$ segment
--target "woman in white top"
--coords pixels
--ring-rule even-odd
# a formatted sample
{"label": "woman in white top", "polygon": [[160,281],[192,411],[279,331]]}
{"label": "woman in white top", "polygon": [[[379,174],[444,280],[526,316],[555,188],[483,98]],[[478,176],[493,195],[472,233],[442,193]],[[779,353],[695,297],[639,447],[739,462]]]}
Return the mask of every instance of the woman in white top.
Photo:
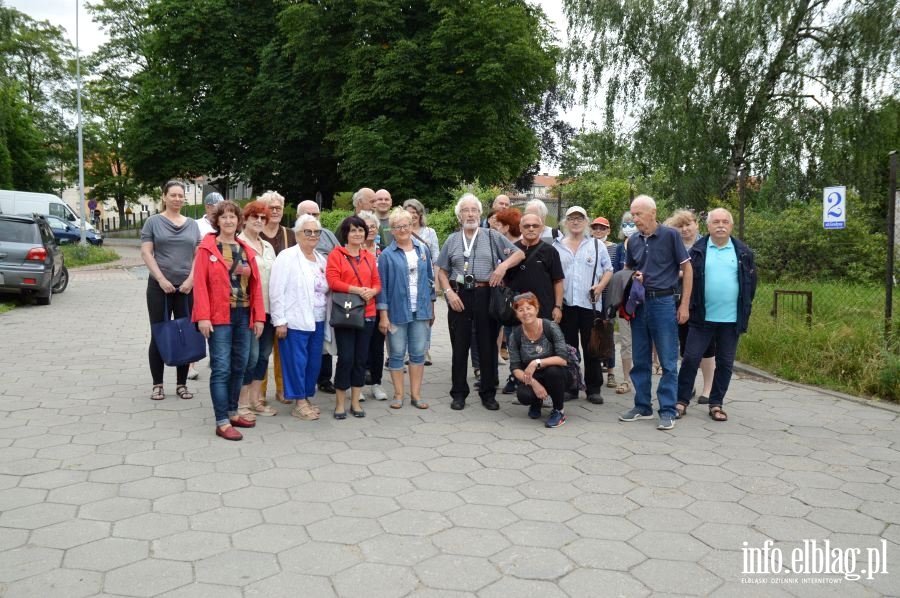
{"label": "woman in white top", "polygon": [[[427,227],[426,212],[425,207],[418,199],[410,198],[403,203],[403,207],[410,213],[412,219],[411,224],[411,232],[414,237],[428,247],[433,264],[440,252],[439,242],[436,231],[431,227]],[[431,366],[432,362],[430,354],[431,334],[431,327],[434,321],[433,317],[429,326],[426,352],[424,365]],[[436,270],[434,274],[436,279]]]}
{"label": "woman in white top", "polygon": [[260,235],[271,216],[268,205],[264,202],[257,200],[246,205],[243,211],[244,227],[238,238],[246,242],[255,252],[255,260],[259,269],[262,288],[262,295],[266,316],[263,332],[259,339],[251,339],[249,359],[245,372],[238,407],[238,414],[248,421],[255,421],[257,415],[272,416],[278,414],[275,409],[266,405],[261,397],[262,384],[268,373],[268,365],[274,342],[274,328],[271,323],[269,293],[269,283],[270,275],[276,256],[273,246]]}
{"label": "woman in white top", "polygon": [[330,305],[330,293],[325,274],[327,260],[315,251],[321,234],[320,224],[314,216],[304,214],[298,218],[293,228],[298,244],[282,251],[275,260],[269,283],[271,318],[281,355],[285,400],[296,402],[291,415],[304,420],[319,420],[319,409],[310,402],[315,393],[324,341],[331,338],[331,331],[327,324]]}

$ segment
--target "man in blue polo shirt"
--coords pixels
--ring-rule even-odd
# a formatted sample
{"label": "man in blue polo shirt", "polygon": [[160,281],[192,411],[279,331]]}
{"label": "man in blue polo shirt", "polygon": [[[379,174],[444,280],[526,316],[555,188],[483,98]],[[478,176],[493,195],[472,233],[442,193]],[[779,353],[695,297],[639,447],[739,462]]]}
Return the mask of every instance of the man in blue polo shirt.
{"label": "man in blue polo shirt", "polygon": [[722,408],[724,398],[730,383],[739,335],[747,330],[757,279],[753,252],[741,241],[730,236],[734,226],[732,215],[725,208],[717,208],[709,213],[707,220],[709,234],[697,241],[690,251],[693,276],[693,289],[690,301],[689,329],[678,380],[678,418],[684,414],[689,404],[694,380],[700,360],[711,339],[716,339],[716,366],[709,401],[709,415],[715,421],[727,421],[728,417]]}
{"label": "man in blue polo shirt", "polygon": [[[632,332],[633,366],[630,374],[635,392],[634,407],[618,418],[628,422],[653,416],[651,392],[652,348],[655,344],[663,374],[658,385],[659,419],[658,430],[673,429],[676,416],[678,339],[677,323],[688,322],[688,308],[693,279],[690,261],[679,231],[656,222],[656,203],[650,196],[640,195],[631,203],[630,210],[639,233],[631,237],[626,249],[626,267],[634,272],[634,278],[642,283],[645,289],[645,302],[637,307],[631,325]],[[683,292],[676,313],[675,294],[679,277],[679,270],[682,274]]]}

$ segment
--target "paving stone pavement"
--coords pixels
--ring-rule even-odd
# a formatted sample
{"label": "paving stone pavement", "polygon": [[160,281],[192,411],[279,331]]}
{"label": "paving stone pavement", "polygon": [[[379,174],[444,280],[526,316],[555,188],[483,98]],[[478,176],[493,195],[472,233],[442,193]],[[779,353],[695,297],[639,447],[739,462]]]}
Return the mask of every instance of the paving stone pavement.
{"label": "paving stone pavement", "polygon": [[[567,425],[550,431],[500,394],[501,411],[483,410],[474,394],[463,412],[449,410],[449,346],[443,308],[438,317],[424,395],[432,409],[389,409],[387,402],[365,402],[366,419],[299,421],[286,414],[264,419],[237,444],[215,438],[206,365],[190,402],[175,398],[174,370],[167,370],[166,401],[151,402],[146,352],[149,335],[144,296],[146,282],[129,270],[73,271],[69,288],[48,307],[24,306],[0,317],[0,595],[11,597],[356,597],[585,597],[669,595],[724,596],[900,596],[900,423],[897,410],[864,404],[815,389],[748,377],[734,380],[726,406],[731,421],[715,424],[695,405],[670,433],[655,430],[655,419],[621,424],[615,416],[628,408],[632,396],[605,391],[606,404],[567,403]],[[751,574],[744,571],[749,548],[762,550],[771,539],[767,555],[781,557],[788,568],[796,548],[811,573]],[[809,557],[812,540],[845,558],[847,575],[820,574]],[[861,572],[871,566],[868,548],[886,557],[875,574]],[[317,400],[327,416],[333,404],[327,394]]]}

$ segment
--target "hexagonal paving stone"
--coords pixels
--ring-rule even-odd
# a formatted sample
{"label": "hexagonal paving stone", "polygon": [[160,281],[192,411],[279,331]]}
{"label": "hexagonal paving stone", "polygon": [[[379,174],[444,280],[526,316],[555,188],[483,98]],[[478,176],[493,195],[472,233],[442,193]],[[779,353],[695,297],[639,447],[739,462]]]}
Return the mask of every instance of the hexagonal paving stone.
{"label": "hexagonal paving stone", "polygon": [[579,515],[579,511],[567,502],[560,500],[548,500],[526,499],[509,507],[510,510],[521,518],[539,521],[544,521],[563,522],[573,518]]}
{"label": "hexagonal paving stone", "polygon": [[882,533],[886,526],[883,522],[853,510],[828,508],[820,508],[812,511],[808,517],[809,521],[817,524],[833,532],[859,534],[867,534],[878,535]]}
{"label": "hexagonal paving stone", "polygon": [[468,476],[476,482],[483,485],[500,486],[506,486],[515,487],[527,482],[531,479],[519,470],[505,469],[484,468],[473,472]]}
{"label": "hexagonal paving stone", "polygon": [[156,540],[152,542],[152,550],[154,557],[179,561],[197,561],[228,550],[231,545],[227,534],[198,531],[185,531]]}
{"label": "hexagonal paving stone", "polygon": [[236,548],[261,552],[278,553],[308,541],[309,537],[305,529],[301,526],[266,524],[260,524],[251,528],[232,534],[232,542]]}
{"label": "hexagonal paving stone", "polygon": [[578,566],[597,569],[609,569],[627,571],[647,558],[646,556],[625,542],[613,540],[602,540],[583,538],[575,541],[563,548],[563,552],[569,556]]}
{"label": "hexagonal paving stone", "polygon": [[411,482],[418,488],[426,490],[457,492],[463,489],[474,485],[475,483],[472,478],[463,474],[436,472],[430,472],[411,478]]}
{"label": "hexagonal paving stone", "polygon": [[83,569],[98,571],[108,571],[149,557],[149,547],[147,542],[121,538],[105,538],[67,550],[63,565],[68,568]]}
{"label": "hexagonal paving stone", "polygon": [[504,574],[525,579],[540,579],[549,580],[559,578],[574,569],[574,564],[564,555],[556,550],[546,548],[513,546],[491,557],[490,560],[495,563]]}
{"label": "hexagonal paving stone", "polygon": [[327,504],[315,503],[307,503],[290,501],[263,510],[262,514],[266,522],[276,524],[299,525],[306,525],[332,516],[333,512]]}
{"label": "hexagonal paving stone", "polygon": [[[501,575],[496,568],[481,558],[455,555],[440,555],[422,562],[415,566],[415,571],[422,583],[437,589],[475,591],[499,579]],[[464,575],[459,574],[464,571]]]}
{"label": "hexagonal paving stone", "polygon": [[665,592],[680,595],[690,595],[705,596],[721,584],[722,580],[694,563],[690,562],[656,559],[652,559],[642,563],[633,569],[634,576],[656,592]]}
{"label": "hexagonal paving stone", "polygon": [[526,520],[522,520],[502,529],[501,533],[516,545],[523,546],[554,548],[559,549],[579,537],[568,527],[561,523]]}
{"label": "hexagonal paving stone", "polygon": [[[194,582],[171,591],[160,595],[159,598],[241,598],[243,594],[240,588],[213,584],[200,583]],[[248,597],[254,594],[248,593]],[[267,593],[263,595],[269,596]]]}
{"label": "hexagonal paving stone", "polygon": [[677,489],[663,488],[638,487],[626,494],[627,498],[637,504],[644,507],[657,507],[681,509],[686,507],[694,501],[693,497],[687,495]]}
{"label": "hexagonal paving stone", "polygon": [[244,586],[278,573],[280,569],[274,555],[233,549],[202,560],[195,564],[197,581],[235,586]]}
{"label": "hexagonal paving stone", "polygon": [[257,508],[265,508],[286,502],[290,499],[287,490],[276,488],[254,487],[251,486],[224,493],[222,497],[225,506],[232,507]]}
{"label": "hexagonal paving stone", "polygon": [[646,530],[681,532],[688,532],[700,525],[702,520],[681,509],[672,509],[656,507],[645,507],[629,513],[626,518]]}
{"label": "hexagonal paving stone", "polygon": [[443,531],[432,536],[432,542],[444,552],[454,554],[481,557],[488,557],[508,547],[511,543],[499,533],[492,530],[482,530],[471,528],[454,527]]}
{"label": "hexagonal paving stone", "polygon": [[284,571],[312,575],[331,576],[362,561],[359,548],[337,544],[311,541],[304,544],[280,553],[277,558]]}
{"label": "hexagonal paving stone", "polygon": [[26,544],[0,553],[0,582],[11,582],[48,572],[59,568],[63,555],[63,551],[59,550]]}
{"label": "hexagonal paving stone", "polygon": [[180,515],[192,515],[220,507],[222,503],[221,498],[217,495],[200,492],[183,492],[181,493],[169,495],[153,501],[153,510],[156,512]]}
{"label": "hexagonal paving stone", "polygon": [[[30,544],[54,548],[66,549],[100,539],[108,536],[111,524],[107,522],[74,519],[32,531]],[[12,530],[4,530],[4,535],[10,534]]]}
{"label": "hexagonal paving stone", "polygon": [[189,517],[191,529],[214,532],[231,533],[248,528],[262,522],[262,517],[259,510],[227,507],[221,507]]}
{"label": "hexagonal paving stone", "polygon": [[416,490],[399,497],[397,501],[402,507],[412,510],[421,510],[439,512],[443,512],[464,504],[464,501],[454,493],[448,492],[421,490]]}
{"label": "hexagonal paving stone", "polygon": [[258,487],[291,488],[308,482],[312,479],[307,471],[282,468],[270,469],[263,471],[259,471],[250,475],[251,484]]}
{"label": "hexagonal paving stone", "polygon": [[58,503],[81,505],[116,496],[117,494],[117,488],[116,484],[88,482],[83,482],[70,485],[52,490],[48,495],[48,501]]}
{"label": "hexagonal paving stone", "polygon": [[430,512],[401,509],[378,519],[378,521],[386,532],[401,535],[428,536],[449,528],[453,525],[443,514]]}
{"label": "hexagonal paving stone", "polygon": [[663,559],[691,561],[695,562],[704,556],[710,551],[709,547],[700,542],[687,533],[645,531],[627,541],[650,559]]}
{"label": "hexagonal paving stone", "polygon": [[352,490],[361,495],[395,497],[411,492],[414,488],[413,484],[408,480],[403,478],[396,478],[380,476],[372,476],[362,480],[355,481],[351,484]]}
{"label": "hexagonal paving stone", "polygon": [[754,523],[754,528],[768,537],[776,541],[790,542],[794,541],[799,542],[804,539],[823,538],[828,537],[828,532],[820,526],[802,519],[769,515],[763,515]]}
{"label": "hexagonal paving stone", "polygon": [[340,596],[367,598],[399,598],[406,595],[416,587],[418,580],[409,568],[385,564],[369,563],[361,563],[341,573],[333,582]]}
{"label": "hexagonal paving stone", "polygon": [[184,480],[172,478],[166,478],[148,477],[148,478],[126,483],[119,486],[119,495],[127,497],[138,498],[156,499],[173,494],[177,494],[185,491],[185,484]]}
{"label": "hexagonal paving stone", "polygon": [[505,577],[495,583],[481,590],[477,595],[481,598],[506,598],[510,596],[515,596],[523,598],[565,598],[566,594],[553,583],[546,581],[526,579],[519,579],[511,577]]}
{"label": "hexagonal paving stone", "polygon": [[152,468],[144,466],[132,465],[118,465],[93,471],[92,471],[89,477],[90,481],[94,482],[118,484],[129,482],[149,477],[152,473]]}
{"label": "hexagonal paving stone", "polygon": [[[301,587],[303,596],[327,598],[336,596],[332,587],[331,581],[325,577],[306,575],[290,572],[284,572],[267,578],[245,587],[246,596],[251,597],[280,598],[297,598]],[[210,598],[220,598],[217,596],[210,596]],[[186,595],[185,598],[194,598]],[[237,596],[241,596],[240,591]]]}
{"label": "hexagonal paving stone", "polygon": [[517,521],[518,517],[507,508],[503,507],[480,505],[463,505],[446,513],[447,517],[457,526],[485,529],[499,529]]}
{"label": "hexagonal paving stone", "polygon": [[498,506],[508,506],[517,503],[525,498],[517,489],[501,486],[497,486],[477,485],[459,491],[457,495],[468,503]]}
{"label": "hexagonal paving stone", "polygon": [[217,472],[193,477],[187,480],[186,487],[188,491],[193,491],[215,493],[224,493],[246,487],[250,484],[248,476],[244,474],[233,474]]}
{"label": "hexagonal paving stone", "polygon": [[42,502],[43,502],[48,494],[46,490],[29,488],[11,488],[0,491],[0,511],[5,511]]}
{"label": "hexagonal paving stone", "polygon": [[611,596],[642,597],[650,594],[649,590],[631,575],[623,572],[588,569],[577,569],[560,580],[559,585],[569,596],[581,598],[604,598]]}
{"label": "hexagonal paving stone", "polygon": [[585,494],[575,498],[572,502],[573,506],[584,513],[603,515],[613,515],[622,516],[640,507],[639,505],[625,496],[613,495],[589,494]]}
{"label": "hexagonal paving stone", "polygon": [[361,496],[357,495],[341,499],[331,503],[332,509],[337,515],[343,515],[357,517],[368,517],[377,518],[399,509],[397,502],[390,498],[373,496]]}
{"label": "hexagonal paving stone", "polygon": [[188,517],[177,515],[168,515],[156,513],[149,513],[114,523],[113,536],[145,540],[152,540],[183,531],[188,529]]}
{"label": "hexagonal paving stone", "polygon": [[84,505],[79,510],[79,516],[85,518],[106,521],[116,521],[136,516],[150,511],[151,503],[149,500],[143,499],[119,497],[114,497]]}
{"label": "hexagonal paving stone", "polygon": [[[4,529],[2,534],[0,534],[0,552],[22,546],[29,540],[29,531],[21,529],[16,530],[12,529]],[[31,544],[49,547],[57,547],[32,541]],[[35,533],[36,533],[42,530],[36,530]]]}
{"label": "hexagonal paving stone", "polygon": [[439,552],[432,541],[426,538],[411,536],[403,536],[383,533],[358,544],[367,561],[410,566],[433,556]]}
{"label": "hexagonal paving stone", "polygon": [[39,503],[0,513],[0,527],[7,527],[27,529],[36,529],[69,520],[75,515],[76,507],[72,505],[67,505],[47,503]]}
{"label": "hexagonal paving stone", "polygon": [[370,538],[379,534],[382,530],[375,520],[365,518],[341,516],[334,516],[306,526],[312,540],[349,544],[356,544],[363,540]]}
{"label": "hexagonal paving stone", "polygon": [[81,598],[98,594],[101,587],[101,574],[96,572],[70,569],[57,569],[9,584],[4,594],[7,598],[65,596],[67,598]]}
{"label": "hexagonal paving stone", "polygon": [[104,585],[104,590],[113,594],[121,594],[129,596],[148,597],[154,596],[190,583],[193,577],[191,564],[172,561],[154,560],[148,559],[117,569],[106,574]]}

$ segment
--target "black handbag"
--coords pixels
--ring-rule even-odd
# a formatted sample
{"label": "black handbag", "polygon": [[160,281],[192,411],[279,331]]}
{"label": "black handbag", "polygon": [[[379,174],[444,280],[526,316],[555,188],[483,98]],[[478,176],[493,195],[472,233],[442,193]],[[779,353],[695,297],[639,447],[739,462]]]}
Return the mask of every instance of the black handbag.
{"label": "black handbag", "polygon": [[[181,366],[196,362],[206,357],[207,353],[207,347],[206,340],[191,320],[191,316],[186,316],[151,324],[151,334],[164,363],[168,366]],[[164,304],[164,314],[168,317],[167,295]],[[188,299],[185,295],[184,300],[188,306]]]}
{"label": "black handbag", "polygon": [[[357,294],[344,292],[332,292],[332,308],[330,324],[334,328],[357,329],[363,329],[365,326],[365,312],[366,302],[362,297]],[[349,256],[345,256],[353,269],[360,286],[365,286],[362,282],[355,264]]]}
{"label": "black handbag", "polygon": [[[505,326],[515,326],[520,324],[513,308],[513,299],[518,293],[512,289],[504,285],[499,285],[490,288],[489,316]],[[493,241],[489,229],[488,236],[491,250],[492,262],[496,267],[496,261]]]}

